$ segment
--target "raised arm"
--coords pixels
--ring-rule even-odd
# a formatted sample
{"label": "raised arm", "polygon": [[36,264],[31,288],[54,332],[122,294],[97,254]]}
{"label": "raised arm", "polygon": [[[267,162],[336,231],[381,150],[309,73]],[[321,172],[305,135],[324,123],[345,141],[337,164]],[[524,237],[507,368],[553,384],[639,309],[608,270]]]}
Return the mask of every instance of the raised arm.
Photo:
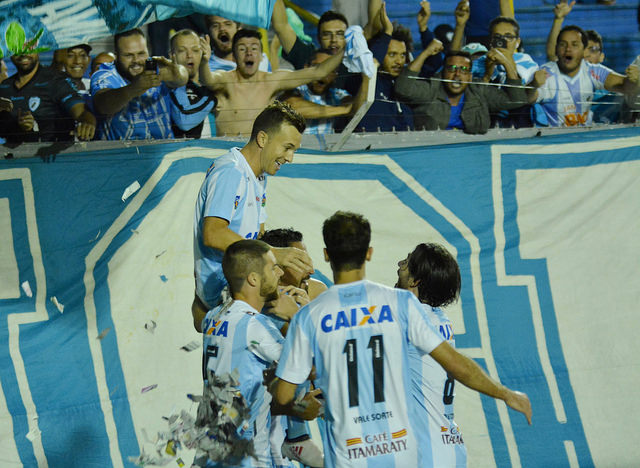
{"label": "raised arm", "polygon": [[491,397],[503,400],[509,407],[524,414],[529,424],[531,424],[532,411],[530,401],[526,394],[511,390],[504,386],[487,375],[477,363],[457,351],[446,342],[443,342],[430,353],[431,357],[435,360],[453,377],[458,381],[470,388],[485,394]]}
{"label": "raised arm", "polygon": [[408,69],[416,73],[420,72],[423,66],[426,59],[437,54],[443,50],[442,42],[437,39],[433,39],[427,48],[426,48],[409,64]]}
{"label": "raised arm", "polygon": [[546,46],[547,61],[553,61],[557,60],[556,49],[557,38],[562,26],[565,17],[571,12],[576,0],[574,0],[570,3],[567,3],[567,0],[561,0],[554,8],[554,18],[551,29],[548,36]]}
{"label": "raised arm", "polygon": [[285,53],[289,53],[293,47],[297,39],[297,36],[295,32],[288,22],[285,6],[283,0],[276,0],[272,15],[272,24],[276,33],[285,52]]}
{"label": "raised arm", "polygon": [[501,0],[499,1],[500,7],[500,15],[503,16],[515,19],[513,3],[513,0]]}
{"label": "raised arm", "polygon": [[225,84],[223,72],[212,73],[209,67],[209,60],[211,53],[210,38],[208,34],[203,37],[200,37],[200,47],[202,51],[202,57],[199,68],[199,77],[201,84],[205,86],[214,92],[223,90]]}
{"label": "raised arm", "polygon": [[100,114],[105,115],[112,115],[122,110],[133,99],[142,95],[150,88],[160,86],[161,82],[159,75],[152,71],[146,71],[136,76],[130,84],[119,88],[107,88],[98,90],[93,96],[93,100],[96,111]]}
{"label": "raised arm", "polygon": [[343,58],[344,50],[342,50],[321,63],[317,65],[299,70],[293,71],[278,71],[271,74],[267,75],[267,80],[274,84],[274,94],[280,91],[295,88],[303,84],[309,83],[311,81],[322,79],[338,67]]}
{"label": "raised arm", "polygon": [[183,86],[187,83],[189,78],[188,73],[185,67],[170,60],[164,57],[159,56],[153,57],[156,61],[158,65],[158,73],[161,81],[167,86],[171,88],[177,88]]}
{"label": "raised arm", "polygon": [[348,115],[351,111],[352,106],[351,103],[339,105],[329,105],[317,104],[307,100],[299,96],[292,96],[284,100],[306,119],[325,119]]}
{"label": "raised arm", "polygon": [[369,40],[379,33],[383,26],[380,20],[380,12],[382,7],[384,3],[380,0],[368,0],[368,20],[367,24],[363,28],[363,34],[366,39]]}
{"label": "raised arm", "polygon": [[451,50],[461,50],[462,46],[463,46],[464,32],[467,22],[470,16],[470,12],[469,3],[467,0],[461,0],[456,7],[454,14],[456,20],[456,24],[451,44]]}

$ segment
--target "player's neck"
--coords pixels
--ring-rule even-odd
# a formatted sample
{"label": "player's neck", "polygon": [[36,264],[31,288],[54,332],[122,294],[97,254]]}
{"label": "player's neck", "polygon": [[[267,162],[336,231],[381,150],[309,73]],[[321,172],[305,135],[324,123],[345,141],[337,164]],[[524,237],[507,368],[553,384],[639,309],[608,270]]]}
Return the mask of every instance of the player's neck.
{"label": "player's neck", "polygon": [[334,284],[345,284],[360,281],[366,278],[365,269],[364,265],[358,269],[352,270],[333,272]]}
{"label": "player's neck", "polygon": [[261,311],[264,306],[265,302],[262,297],[251,294],[246,294],[241,291],[234,294],[232,299],[242,301],[248,304],[252,307],[257,311]]}
{"label": "player's neck", "polygon": [[240,151],[243,155],[247,161],[255,176],[258,177],[262,174],[261,160],[260,153],[260,148],[256,145],[255,141],[251,140],[243,147]]}

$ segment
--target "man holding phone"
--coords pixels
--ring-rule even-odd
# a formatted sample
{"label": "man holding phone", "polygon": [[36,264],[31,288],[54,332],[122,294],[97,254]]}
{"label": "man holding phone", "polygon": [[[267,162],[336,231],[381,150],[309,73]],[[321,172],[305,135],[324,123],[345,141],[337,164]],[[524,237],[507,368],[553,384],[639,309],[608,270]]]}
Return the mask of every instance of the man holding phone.
{"label": "man holding phone", "polygon": [[95,109],[99,116],[98,138],[111,140],[150,139],[164,139],[173,138],[173,133],[171,129],[169,89],[185,85],[189,79],[186,68],[163,57],[149,57],[145,35],[139,28],[114,35],[116,58],[114,63],[103,64],[91,79],[91,90]]}

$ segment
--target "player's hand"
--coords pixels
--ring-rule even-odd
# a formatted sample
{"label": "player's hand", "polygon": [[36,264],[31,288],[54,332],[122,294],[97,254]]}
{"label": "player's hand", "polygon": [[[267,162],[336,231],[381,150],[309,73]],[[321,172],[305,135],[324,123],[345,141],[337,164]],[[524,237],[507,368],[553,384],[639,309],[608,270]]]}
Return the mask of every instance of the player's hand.
{"label": "player's hand", "polygon": [[573,0],[570,4],[565,0],[557,4],[554,8],[554,15],[556,19],[564,19],[571,11],[577,0]]}
{"label": "player's hand", "polygon": [[206,63],[208,62],[211,55],[211,50],[210,39],[209,35],[205,35],[204,37],[200,37],[199,40],[200,49],[202,50],[202,54],[201,65],[202,63]]}
{"label": "player's hand", "polygon": [[78,139],[84,141],[88,141],[92,140],[95,134],[96,126],[93,124],[79,121],[75,130],[75,134],[77,135]]}
{"label": "player's hand", "polygon": [[425,52],[428,56],[432,56],[437,54],[443,50],[444,49],[443,45],[441,41],[437,39],[433,39],[428,45],[426,49],[425,48]]}
{"label": "player's hand", "polygon": [[467,0],[463,0],[458,3],[454,12],[456,23],[459,26],[466,25],[467,21],[469,20],[470,14],[469,2]]}
{"label": "player's hand", "polygon": [[314,273],[312,261],[308,254],[303,250],[293,247],[272,247],[272,250],[276,258],[277,262],[281,267],[290,268],[305,275]]}
{"label": "player's hand", "polygon": [[298,402],[294,403],[294,411],[299,419],[312,420],[318,417],[322,411],[323,407],[323,403],[316,397],[322,393],[321,389],[314,389],[304,395],[304,397]]}
{"label": "player's hand", "polygon": [[0,97],[0,112],[11,112],[13,109],[13,103],[10,99],[2,97]]}
{"label": "player's hand", "polygon": [[35,119],[32,114],[28,111],[23,111],[20,109],[18,109],[18,125],[22,131],[28,132],[33,130],[35,123]]}
{"label": "player's hand", "polygon": [[420,32],[426,31],[431,14],[430,5],[429,1],[421,1],[420,4],[421,7],[417,15],[417,20]]}
{"label": "player's hand", "polygon": [[[275,315],[283,320],[290,321],[297,312],[301,306],[309,302],[306,292],[298,288],[291,286],[280,289],[278,299],[265,304],[268,313]],[[304,296],[306,296],[306,303],[305,300]]]}
{"label": "player's hand", "polygon": [[532,410],[530,400],[526,394],[518,391],[512,391],[510,389],[508,394],[504,401],[511,408],[524,414],[527,419],[529,425],[533,424],[532,423]]}

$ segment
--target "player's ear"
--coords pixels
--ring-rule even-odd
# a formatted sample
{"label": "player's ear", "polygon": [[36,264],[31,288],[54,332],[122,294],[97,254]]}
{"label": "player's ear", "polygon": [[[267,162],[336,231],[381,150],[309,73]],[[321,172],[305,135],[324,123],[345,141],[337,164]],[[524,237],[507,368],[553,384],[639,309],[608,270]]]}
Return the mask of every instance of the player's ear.
{"label": "player's ear", "polygon": [[373,247],[369,247],[367,251],[365,259],[366,261],[370,261],[370,260],[372,256],[373,251]]}
{"label": "player's ear", "polygon": [[257,133],[256,140],[256,144],[257,144],[259,148],[264,148],[264,147],[268,141],[268,135],[265,131],[261,130]]}
{"label": "player's ear", "polygon": [[329,259],[328,253],[326,248],[323,248],[324,256],[324,258],[326,262],[330,262],[330,257]]}
{"label": "player's ear", "polygon": [[250,286],[254,287],[258,286],[261,278],[259,274],[256,272],[251,272],[247,277],[246,281]]}
{"label": "player's ear", "polygon": [[417,288],[420,283],[420,280],[417,280],[409,276],[409,279],[408,284],[410,288]]}

